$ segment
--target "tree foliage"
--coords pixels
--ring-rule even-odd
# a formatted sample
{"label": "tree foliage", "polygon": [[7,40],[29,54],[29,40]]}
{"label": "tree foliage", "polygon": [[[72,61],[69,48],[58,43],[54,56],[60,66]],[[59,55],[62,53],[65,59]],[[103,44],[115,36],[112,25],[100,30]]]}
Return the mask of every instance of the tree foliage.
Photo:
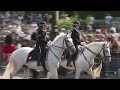
{"label": "tree foliage", "polygon": [[80,18],[78,14],[76,12],[74,15],[70,17],[70,20],[62,19],[57,20],[57,26],[60,28],[64,28],[68,30],[71,30],[72,28],[72,23],[75,21],[79,20]]}

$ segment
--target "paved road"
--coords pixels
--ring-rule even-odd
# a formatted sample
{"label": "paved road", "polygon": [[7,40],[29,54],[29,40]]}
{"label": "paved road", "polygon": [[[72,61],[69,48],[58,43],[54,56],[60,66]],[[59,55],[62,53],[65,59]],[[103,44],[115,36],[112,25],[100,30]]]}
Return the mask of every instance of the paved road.
{"label": "paved road", "polygon": [[[74,73],[73,72],[69,72],[66,76],[59,76],[60,79],[74,79]],[[23,71],[22,70],[20,71],[15,75],[14,79],[22,79]],[[46,75],[42,73],[41,72],[38,76],[38,79],[46,79]],[[83,78],[84,79],[88,79],[92,78],[88,75],[84,74],[85,75],[81,75],[81,80]],[[1,78],[4,72],[4,69],[0,68],[0,76]],[[30,76],[29,77],[30,79]]]}
{"label": "paved road", "polygon": [[[74,72],[69,72],[69,74],[68,72],[66,76],[59,76],[60,79],[74,79]],[[15,75],[14,79],[22,79],[23,71],[22,70],[20,71]],[[120,78],[117,77],[117,75],[108,75],[107,78],[102,77],[102,78],[99,79],[120,79]],[[88,74],[82,73],[81,74],[80,79],[91,79],[91,78]],[[38,77],[38,79],[46,79],[46,75],[43,75],[43,73],[40,73]],[[1,78],[4,72],[4,69],[0,68],[0,76]],[[30,75],[29,78],[31,78]]]}

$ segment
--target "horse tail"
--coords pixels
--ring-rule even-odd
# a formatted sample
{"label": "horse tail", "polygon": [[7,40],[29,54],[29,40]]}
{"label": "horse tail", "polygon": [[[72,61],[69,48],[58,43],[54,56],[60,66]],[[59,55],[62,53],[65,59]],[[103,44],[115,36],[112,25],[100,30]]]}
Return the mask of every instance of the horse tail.
{"label": "horse tail", "polygon": [[94,71],[93,69],[94,74],[96,77],[100,77],[100,75],[102,67],[102,61],[99,66],[98,65],[98,69],[97,67]]}
{"label": "horse tail", "polygon": [[14,60],[11,59],[7,66],[7,67],[4,73],[2,78],[5,79],[10,79],[12,72],[13,74],[14,68],[14,63],[15,65]]}

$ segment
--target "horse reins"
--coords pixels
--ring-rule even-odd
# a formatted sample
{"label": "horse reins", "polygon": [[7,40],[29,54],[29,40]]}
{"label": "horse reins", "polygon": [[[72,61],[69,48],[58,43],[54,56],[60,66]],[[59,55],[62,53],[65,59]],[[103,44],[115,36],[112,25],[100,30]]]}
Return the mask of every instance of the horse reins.
{"label": "horse reins", "polygon": [[[106,56],[105,53],[105,49],[104,51],[105,45],[105,43],[104,43],[99,53],[97,54],[88,48],[89,47],[83,46],[83,47],[87,49],[89,51],[96,56],[98,56],[96,55],[100,56],[100,54],[102,51],[103,50],[104,57],[100,57],[102,58],[107,57],[112,57],[110,56]],[[90,68],[92,66],[85,56],[83,51],[83,55],[86,61],[88,62]]]}
{"label": "horse reins", "polygon": [[67,42],[66,41],[67,38],[71,38],[70,37],[66,37],[65,39],[64,37],[63,43],[63,47],[55,46],[57,45],[52,45],[49,47],[50,51],[54,54],[57,59],[59,60],[58,56],[54,53],[51,49],[52,46],[65,50],[64,45],[64,41],[67,47],[66,51],[67,50],[68,50],[75,45],[68,46]]}

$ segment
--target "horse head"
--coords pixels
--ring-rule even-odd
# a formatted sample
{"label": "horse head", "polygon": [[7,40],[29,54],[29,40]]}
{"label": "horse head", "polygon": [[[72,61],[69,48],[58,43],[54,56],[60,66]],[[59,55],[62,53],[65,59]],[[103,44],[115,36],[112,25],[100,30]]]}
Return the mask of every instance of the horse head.
{"label": "horse head", "polygon": [[104,44],[103,42],[102,50],[101,48],[100,54],[102,57],[102,61],[106,63],[109,63],[111,60],[110,47],[110,42],[105,42]]}
{"label": "horse head", "polygon": [[54,40],[51,44],[53,46],[63,49],[69,50],[69,52],[74,53],[76,49],[73,43],[73,41],[71,37],[67,32],[67,34],[63,33],[60,33]]}
{"label": "horse head", "polygon": [[70,53],[75,53],[76,49],[73,43],[73,41],[70,35],[67,33],[64,38],[63,41],[64,47],[68,50],[69,50]]}

